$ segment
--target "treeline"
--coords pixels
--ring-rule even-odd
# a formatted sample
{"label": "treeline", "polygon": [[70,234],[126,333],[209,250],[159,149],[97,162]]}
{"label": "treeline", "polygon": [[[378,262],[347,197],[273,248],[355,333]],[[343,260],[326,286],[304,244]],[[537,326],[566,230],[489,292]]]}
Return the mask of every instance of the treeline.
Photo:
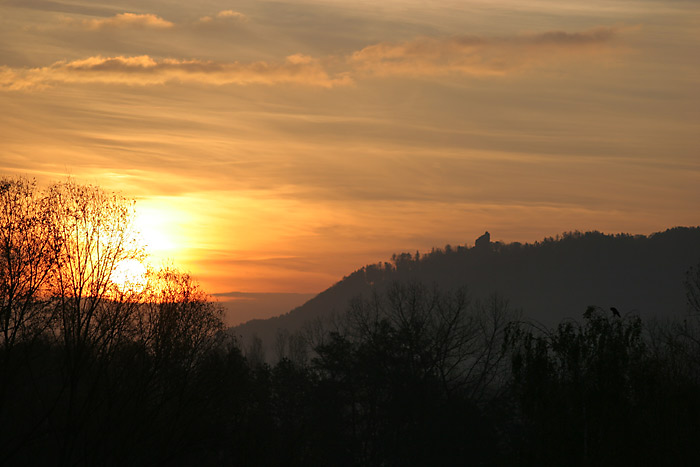
{"label": "treeline", "polygon": [[580,321],[568,320],[551,329],[526,322],[497,294],[482,302],[471,303],[463,289],[443,291],[417,284],[394,283],[388,290],[369,299],[356,299],[330,328],[309,325],[303,333],[312,350],[310,361],[295,353],[276,352],[274,365],[261,364],[258,345],[246,350],[254,357],[253,374],[269,383],[266,406],[274,432],[293,437],[286,451],[276,451],[280,457],[266,458],[265,463],[307,465],[609,465],[696,465],[700,460],[697,444],[700,428],[700,268],[690,270],[686,284],[692,311],[683,322],[644,322],[639,316],[593,306],[582,312]]}
{"label": "treeline", "polygon": [[[63,344],[50,339],[37,339],[3,354],[4,375],[12,368],[13,382],[3,393],[2,455],[4,465],[52,464],[83,465],[695,465],[700,459],[696,444],[700,431],[700,335],[696,320],[660,326],[591,306],[579,322],[566,322],[553,329],[539,329],[521,322],[506,301],[496,296],[485,302],[471,303],[464,291],[441,291],[418,285],[395,285],[385,294],[354,301],[335,323],[307,327],[306,332],[288,336],[281,332],[273,365],[265,362],[259,345],[241,349],[234,339],[223,334],[210,335],[207,346],[187,352],[196,339],[185,339],[181,351],[160,355],[141,340],[123,341],[108,354],[89,352],[73,387]],[[196,332],[196,325],[183,332]]]}
{"label": "treeline", "polygon": [[[359,276],[354,281],[364,281],[371,285],[385,282],[421,279],[428,282],[432,279],[445,284],[466,280],[470,286],[486,277],[488,283],[497,282],[500,276],[502,285],[517,288],[511,281],[521,281],[525,277],[533,277],[545,285],[556,284],[556,277],[565,273],[568,280],[584,287],[592,281],[603,282],[595,277],[602,277],[615,288],[626,290],[637,285],[640,279],[633,274],[635,269],[645,270],[650,266],[665,267],[675,274],[671,279],[679,287],[683,277],[674,277],[678,269],[681,276],[700,256],[700,227],[675,227],[652,235],[606,234],[596,231],[574,231],[526,244],[518,242],[507,243],[485,241],[473,247],[465,245],[453,246],[449,244],[422,254],[418,250],[413,254],[406,252],[392,255],[391,261],[368,265],[352,274]],[[664,281],[659,287],[669,285]]]}
{"label": "treeline", "polygon": [[416,282],[398,282],[352,302],[334,320],[316,321],[297,333],[279,332],[269,359],[259,339],[242,348],[233,336],[221,329],[220,311],[187,275],[171,270],[149,272],[140,283],[114,282],[114,272],[121,261],[140,257],[141,251],[130,243],[129,202],[95,188],[62,183],[40,192],[30,181],[2,180],[0,259],[0,464],[5,465],[649,465],[696,465],[700,460],[695,441],[700,437],[700,268],[690,270],[685,284],[692,312],[684,322],[657,324],[613,309],[589,307],[578,321],[566,321],[551,328],[529,325],[498,295],[475,302],[464,289],[428,287]]}

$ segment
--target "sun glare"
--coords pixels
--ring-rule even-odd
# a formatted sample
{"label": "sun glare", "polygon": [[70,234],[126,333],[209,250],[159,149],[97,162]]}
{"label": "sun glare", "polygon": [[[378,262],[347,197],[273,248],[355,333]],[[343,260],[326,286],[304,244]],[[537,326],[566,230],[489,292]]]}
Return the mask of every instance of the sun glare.
{"label": "sun glare", "polygon": [[117,265],[111,276],[111,280],[121,292],[132,291],[139,292],[145,288],[147,279],[146,277],[147,271],[146,266],[136,259],[126,259],[117,264]]}
{"label": "sun glare", "polygon": [[162,261],[172,259],[183,247],[182,224],[187,222],[186,216],[181,212],[175,211],[168,201],[157,199],[145,199],[137,202],[135,223],[140,239],[152,261]]}

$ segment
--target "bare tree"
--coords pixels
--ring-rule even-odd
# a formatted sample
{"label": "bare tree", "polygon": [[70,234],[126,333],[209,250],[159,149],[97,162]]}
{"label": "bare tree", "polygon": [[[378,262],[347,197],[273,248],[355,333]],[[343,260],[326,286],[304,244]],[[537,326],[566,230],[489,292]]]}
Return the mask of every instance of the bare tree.
{"label": "bare tree", "polygon": [[7,353],[18,341],[36,336],[47,328],[49,321],[45,287],[55,261],[52,244],[48,235],[49,227],[45,201],[37,191],[35,181],[21,178],[13,179],[3,178],[0,183],[0,338]]}
{"label": "bare tree", "polygon": [[264,346],[261,338],[257,334],[252,336],[252,339],[250,343],[246,348],[244,353],[250,367],[253,368],[264,367],[266,364],[266,355]]}
{"label": "bare tree", "polygon": [[287,329],[278,329],[275,336],[274,347],[274,351],[275,363],[279,362],[289,357],[288,349],[290,334]]}
{"label": "bare tree", "polygon": [[[34,359],[33,352],[38,339],[51,325],[51,310],[45,288],[53,266],[52,246],[49,240],[47,218],[42,196],[38,193],[35,181],[22,178],[11,179],[3,178],[0,182],[0,418],[5,419],[9,410],[21,403],[23,395],[17,388],[26,387],[28,363]],[[12,433],[2,431],[0,438],[15,438]],[[12,455],[12,450],[3,450],[0,460],[7,455]],[[17,434],[19,445],[28,438]]]}
{"label": "bare tree", "polygon": [[369,299],[358,299],[352,302],[347,315],[347,336],[354,341],[370,342],[374,339],[386,339],[387,331],[415,370],[439,378],[447,394],[457,389],[468,392],[473,400],[479,400],[488,394],[492,388],[499,386],[507,366],[503,346],[506,328],[518,315],[508,307],[508,302],[494,293],[487,301],[471,304],[464,288],[448,291],[442,291],[419,284],[407,284],[394,283],[383,296],[377,292]]}
{"label": "bare tree", "polygon": [[[146,253],[140,244],[134,227],[134,202],[116,193],[109,193],[97,187],[68,181],[57,183],[44,190],[38,190],[34,181],[19,179],[0,179],[0,416],[14,415],[19,423],[1,432],[4,443],[0,463],[15,456],[37,439],[48,438],[60,450],[55,454],[58,464],[95,463],[98,459],[86,460],[87,443],[109,443],[109,429],[103,436],[91,429],[101,416],[112,416],[132,407],[133,394],[151,394],[143,406],[149,408],[152,417],[186,409],[186,389],[192,385],[190,376],[203,357],[220,342],[222,334],[222,311],[200,288],[190,275],[171,268],[148,272],[141,283],[126,284],[116,273],[126,264],[146,261]],[[18,343],[35,343],[24,352],[11,352]],[[48,338],[41,341],[33,339],[43,333]]]}
{"label": "bare tree", "polygon": [[288,341],[288,357],[291,362],[301,367],[305,366],[308,362],[309,356],[307,339],[302,331],[298,331],[290,334]]}
{"label": "bare tree", "polygon": [[51,239],[55,265],[51,286],[58,313],[56,330],[66,349],[69,365],[79,365],[88,352],[105,352],[114,344],[131,335],[133,314],[137,308],[133,300],[127,299],[112,279],[121,262],[132,260],[145,260],[145,251],[138,244],[134,227],[134,203],[116,193],[108,193],[98,187],[78,184],[70,180],[50,186],[47,193],[47,208],[50,214]]}
{"label": "bare tree", "polygon": [[700,262],[699,264],[689,269],[686,274],[686,279],[685,283],[688,303],[691,309],[691,312],[700,317]]}
{"label": "bare tree", "polygon": [[191,366],[216,343],[216,339],[223,329],[223,309],[212,301],[191,276],[171,267],[150,273],[151,279],[148,285],[145,298],[139,314],[139,337],[153,354],[158,365],[169,361],[176,361],[185,366]]}

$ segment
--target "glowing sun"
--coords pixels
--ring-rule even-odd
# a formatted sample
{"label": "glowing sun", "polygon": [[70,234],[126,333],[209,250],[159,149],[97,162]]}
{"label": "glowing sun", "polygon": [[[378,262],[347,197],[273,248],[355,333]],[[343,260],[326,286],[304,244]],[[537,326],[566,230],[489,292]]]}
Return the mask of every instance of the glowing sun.
{"label": "glowing sun", "polygon": [[136,259],[125,259],[117,264],[111,276],[111,280],[121,292],[131,291],[138,292],[145,288],[147,279],[147,269],[145,265]]}

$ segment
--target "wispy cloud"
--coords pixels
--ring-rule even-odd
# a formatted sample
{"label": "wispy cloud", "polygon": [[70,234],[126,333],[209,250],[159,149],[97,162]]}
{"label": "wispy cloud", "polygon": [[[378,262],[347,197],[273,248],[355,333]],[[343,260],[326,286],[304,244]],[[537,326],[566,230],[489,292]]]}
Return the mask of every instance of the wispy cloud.
{"label": "wispy cloud", "polygon": [[368,46],[352,54],[348,60],[357,70],[374,75],[430,75],[459,74],[483,76],[490,75],[504,75],[523,68],[545,64],[566,58],[575,60],[586,54],[606,52],[610,43],[618,34],[618,29],[603,27],[587,31],[570,33],[561,31],[497,38],[492,38],[473,36],[457,36],[436,38],[422,37],[399,43],[381,43]]}
{"label": "wispy cloud", "polygon": [[106,15],[113,12],[115,9],[107,6],[102,6],[84,5],[72,3],[65,3],[60,1],[42,0],[3,0],[3,6],[36,10],[41,11],[51,11],[67,13],[73,13],[85,15]]}
{"label": "wispy cloud", "polygon": [[0,67],[0,88],[16,90],[39,88],[58,83],[90,83],[140,85],[157,85],[173,82],[219,85],[232,84],[242,85],[255,84],[276,84],[289,83],[314,86],[329,87],[349,84],[350,80],[346,75],[330,76],[318,61],[308,56],[297,54],[287,57],[283,63],[270,63],[262,61],[249,63],[174,59],[170,58],[158,59],[146,55],[106,57],[96,56],[81,60],[56,62],[48,67],[25,69],[13,69],[6,67]]}
{"label": "wispy cloud", "polygon": [[[194,59],[156,58],[148,55],[103,57],[99,55],[80,60],[56,62],[49,66],[27,69],[0,67],[0,89],[13,90],[35,89],[61,83],[93,83],[139,85],[160,85],[172,82],[217,85],[279,84],[290,83],[312,86],[329,87],[347,85],[367,76],[434,76],[449,75],[496,76],[512,74],[525,70],[541,68],[566,62],[599,59],[613,52],[612,43],[620,33],[618,28],[603,27],[581,32],[567,32],[559,31],[495,38],[473,36],[423,37],[400,43],[380,43],[368,46],[346,56],[339,61],[330,57],[322,60],[303,54],[289,55],[283,61],[225,62]],[[108,27],[103,25],[159,25],[164,28],[172,24],[156,16],[124,14],[96,23],[94,27]],[[238,18],[239,13],[228,10],[219,13],[217,17]]]}
{"label": "wispy cloud", "polygon": [[233,10],[223,10],[212,16],[206,16],[199,18],[197,23],[201,25],[223,24],[234,23],[246,22],[250,19],[244,14]]}
{"label": "wispy cloud", "polygon": [[175,24],[162,18],[162,17],[152,14],[137,14],[128,12],[118,14],[114,16],[106,18],[98,18],[78,20],[70,18],[63,21],[72,25],[77,24],[82,27],[91,30],[116,29],[141,28],[156,29],[165,29],[174,27]]}

